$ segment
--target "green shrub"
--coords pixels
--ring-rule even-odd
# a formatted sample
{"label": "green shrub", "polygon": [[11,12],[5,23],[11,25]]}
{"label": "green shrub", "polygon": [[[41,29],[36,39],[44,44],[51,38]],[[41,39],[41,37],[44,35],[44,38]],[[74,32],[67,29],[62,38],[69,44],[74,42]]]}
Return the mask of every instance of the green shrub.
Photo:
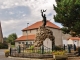
{"label": "green shrub", "polygon": [[9,55],[9,50],[5,50],[5,57],[8,57]]}
{"label": "green shrub", "polygon": [[6,43],[0,43],[0,49],[7,49],[8,48],[8,44]]}
{"label": "green shrub", "polygon": [[62,50],[64,49],[59,46],[55,46],[54,49],[54,50],[58,51],[56,50]]}
{"label": "green shrub", "polygon": [[34,46],[30,46],[29,50],[30,49],[34,49]]}

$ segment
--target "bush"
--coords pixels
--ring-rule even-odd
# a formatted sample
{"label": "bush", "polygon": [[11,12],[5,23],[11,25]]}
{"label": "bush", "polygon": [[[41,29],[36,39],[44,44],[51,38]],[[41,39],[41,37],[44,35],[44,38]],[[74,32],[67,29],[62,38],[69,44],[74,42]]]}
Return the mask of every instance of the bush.
{"label": "bush", "polygon": [[8,48],[8,44],[6,43],[0,43],[0,49],[7,49]]}
{"label": "bush", "polygon": [[62,50],[64,49],[59,46],[55,46],[54,49],[54,50],[58,51],[56,50]]}
{"label": "bush", "polygon": [[31,47],[29,49],[33,50],[34,48],[34,46],[30,46]]}
{"label": "bush", "polygon": [[66,51],[62,50],[64,51],[53,51],[52,54],[55,55],[65,55]]}
{"label": "bush", "polygon": [[5,57],[8,57],[9,55],[9,50],[6,50],[5,53]]}

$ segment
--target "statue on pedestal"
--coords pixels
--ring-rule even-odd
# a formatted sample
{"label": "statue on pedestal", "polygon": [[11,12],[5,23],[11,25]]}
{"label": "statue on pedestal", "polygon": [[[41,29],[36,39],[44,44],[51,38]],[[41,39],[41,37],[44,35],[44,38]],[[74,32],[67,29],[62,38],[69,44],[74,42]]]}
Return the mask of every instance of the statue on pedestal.
{"label": "statue on pedestal", "polygon": [[[53,36],[53,32],[49,29],[46,27],[45,26],[47,22],[46,17],[46,15],[42,13],[46,12],[46,10],[41,10],[41,15],[43,19],[42,21],[43,23],[41,27],[40,25],[38,32],[37,32],[35,40],[33,45],[35,48],[36,49],[40,48],[39,49],[42,47],[42,53],[44,53],[44,47],[46,46],[51,49],[52,49],[53,52],[55,44],[55,39],[54,41],[55,37]],[[46,42],[50,42],[51,46],[52,47],[50,47],[43,43]],[[46,40],[45,42],[46,37],[47,38],[51,39],[48,41]]]}
{"label": "statue on pedestal", "polygon": [[45,10],[41,10],[41,15],[43,19],[42,23],[43,21],[43,25],[41,26],[45,27],[46,23],[46,15],[42,13],[47,11]]}

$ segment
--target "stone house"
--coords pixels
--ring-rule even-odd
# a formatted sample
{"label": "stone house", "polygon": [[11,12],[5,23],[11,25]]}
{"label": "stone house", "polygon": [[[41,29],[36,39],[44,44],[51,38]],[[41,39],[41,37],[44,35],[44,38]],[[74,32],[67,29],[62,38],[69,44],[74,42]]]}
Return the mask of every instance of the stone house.
{"label": "stone house", "polygon": [[[22,33],[23,33],[21,37],[17,38],[15,41],[15,46],[21,45],[22,46],[24,44],[29,45],[33,44],[36,36],[37,31],[38,33],[38,29],[41,25],[42,27],[42,21],[39,21],[31,25],[30,26],[23,29],[22,28]],[[61,29],[60,31],[60,27],[59,27],[53,23],[48,20],[47,21],[46,27],[50,29],[52,31],[55,38],[55,45],[58,45],[56,46],[61,45],[62,45],[62,37],[63,35]],[[44,44],[47,45],[47,43]],[[48,44],[50,44],[49,42]],[[46,39],[46,41],[47,41],[47,40]]]}

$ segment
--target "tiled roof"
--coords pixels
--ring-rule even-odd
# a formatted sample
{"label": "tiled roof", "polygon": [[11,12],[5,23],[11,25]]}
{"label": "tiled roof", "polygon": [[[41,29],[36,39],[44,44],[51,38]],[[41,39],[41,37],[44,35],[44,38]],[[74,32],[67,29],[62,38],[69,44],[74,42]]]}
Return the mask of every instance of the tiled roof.
{"label": "tiled roof", "polygon": [[80,40],[80,38],[78,37],[71,37],[67,40],[71,39],[72,40]]}
{"label": "tiled roof", "polygon": [[21,41],[30,40],[34,40],[35,39],[35,35],[29,35],[27,36],[22,36],[16,39],[15,41]]}
{"label": "tiled roof", "polygon": [[[39,28],[41,25],[42,27],[42,21],[39,21],[33,24],[28,27],[25,28],[21,31],[27,30]],[[49,27],[59,29],[61,28],[51,22],[47,20],[47,22],[46,26]]]}

